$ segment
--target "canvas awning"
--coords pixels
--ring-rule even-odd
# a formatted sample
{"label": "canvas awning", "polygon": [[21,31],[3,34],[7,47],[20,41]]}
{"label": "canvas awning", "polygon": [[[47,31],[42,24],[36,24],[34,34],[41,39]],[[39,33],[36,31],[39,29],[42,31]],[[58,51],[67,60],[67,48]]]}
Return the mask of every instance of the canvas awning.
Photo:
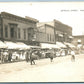
{"label": "canvas awning", "polygon": [[22,50],[29,49],[30,49],[30,46],[29,46],[22,42],[16,42],[18,49]]}
{"label": "canvas awning", "polygon": [[40,43],[42,49],[43,48],[59,48],[56,44],[52,44],[44,43]]}
{"label": "canvas awning", "polygon": [[0,48],[7,48],[7,46],[4,42],[0,41]]}
{"label": "canvas awning", "polygon": [[63,37],[63,35],[62,34],[58,34],[58,36]]}
{"label": "canvas awning", "polygon": [[18,49],[18,45],[16,43],[9,41],[4,41],[4,42],[6,45],[8,49]]}
{"label": "canvas awning", "polygon": [[56,42],[56,45],[60,47],[61,48],[66,48],[66,44],[65,46],[62,42]]}
{"label": "canvas awning", "polygon": [[71,36],[69,36],[69,38],[74,38]]}
{"label": "canvas awning", "polygon": [[40,46],[29,46],[32,48],[40,48]]}
{"label": "canvas awning", "polygon": [[66,43],[66,42],[63,44],[67,45],[72,48],[75,48],[76,46],[70,43]]}

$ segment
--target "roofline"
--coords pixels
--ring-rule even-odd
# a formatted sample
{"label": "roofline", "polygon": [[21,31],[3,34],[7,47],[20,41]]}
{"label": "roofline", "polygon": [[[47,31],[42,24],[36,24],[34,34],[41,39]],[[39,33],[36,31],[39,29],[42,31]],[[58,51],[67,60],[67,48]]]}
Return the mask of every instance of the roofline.
{"label": "roofline", "polygon": [[46,23],[47,24],[43,24],[46,26],[46,25],[54,28],[55,27],[51,25]]}
{"label": "roofline", "polygon": [[62,24],[72,29],[72,27],[59,21],[59,20],[54,19],[54,21]]}
{"label": "roofline", "polygon": [[[29,20],[34,22],[39,22],[39,21],[35,19],[33,21],[33,17],[32,20],[30,18],[32,17],[29,17],[29,19],[16,15],[6,12],[1,12],[1,15],[3,13],[8,14],[13,16],[18,17],[22,19]],[[35,21],[35,20],[36,20],[37,21]]]}

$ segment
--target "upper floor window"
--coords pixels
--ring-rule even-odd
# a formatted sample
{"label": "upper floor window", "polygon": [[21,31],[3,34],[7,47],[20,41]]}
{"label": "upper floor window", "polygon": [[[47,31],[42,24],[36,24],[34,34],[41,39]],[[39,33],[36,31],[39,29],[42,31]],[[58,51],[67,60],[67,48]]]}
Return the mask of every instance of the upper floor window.
{"label": "upper floor window", "polygon": [[23,29],[24,37],[25,40],[26,38],[26,29]]}
{"label": "upper floor window", "polygon": [[18,38],[20,39],[21,38],[21,34],[20,31],[21,31],[19,27],[18,29]]}
{"label": "upper floor window", "polygon": [[52,41],[51,37],[51,33],[50,36],[50,41]]}
{"label": "upper floor window", "polygon": [[1,30],[2,32],[1,28],[1,24],[0,27],[0,38],[2,35]]}
{"label": "upper floor window", "polygon": [[17,38],[17,24],[9,23],[10,29],[10,37],[13,38]]}
{"label": "upper floor window", "polygon": [[7,39],[8,35],[8,26],[6,24],[5,29],[5,36]]}
{"label": "upper floor window", "polygon": [[49,41],[49,34],[47,34],[47,41]]}

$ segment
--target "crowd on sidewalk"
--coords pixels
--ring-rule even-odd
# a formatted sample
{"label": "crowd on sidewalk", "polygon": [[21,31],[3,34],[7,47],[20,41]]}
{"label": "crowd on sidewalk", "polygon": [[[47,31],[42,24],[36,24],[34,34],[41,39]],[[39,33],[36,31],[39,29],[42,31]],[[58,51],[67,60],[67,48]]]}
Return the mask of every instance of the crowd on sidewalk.
{"label": "crowd on sidewalk", "polygon": [[72,55],[72,59],[75,59],[74,55],[75,55],[74,51],[73,50],[61,49],[32,49],[32,48],[28,50],[8,50],[4,49],[6,50],[2,49],[0,51],[0,62],[1,64],[6,63],[15,62],[20,61],[24,61],[24,60],[28,62],[30,61],[31,65],[33,64],[31,63],[35,64],[34,60],[41,59],[50,58],[51,63],[53,60],[53,58],[61,56],[65,56],[71,54]]}

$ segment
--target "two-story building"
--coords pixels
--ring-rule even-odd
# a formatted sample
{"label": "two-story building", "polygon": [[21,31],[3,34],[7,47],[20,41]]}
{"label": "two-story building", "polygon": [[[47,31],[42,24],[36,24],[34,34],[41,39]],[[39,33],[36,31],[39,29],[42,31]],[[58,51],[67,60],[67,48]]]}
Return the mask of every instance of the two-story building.
{"label": "two-story building", "polygon": [[38,30],[36,34],[37,39],[36,40],[40,42],[41,46],[45,48],[50,47],[54,48],[58,47],[54,44],[56,44],[55,39],[54,27],[51,25],[45,23],[45,22],[41,22],[37,24],[37,30]]}
{"label": "two-story building", "polygon": [[59,21],[55,20],[54,20],[50,22],[41,22],[37,24],[37,27],[40,32],[38,33],[41,35],[37,35],[38,37],[38,41],[46,43],[50,43],[51,45],[51,43],[56,44],[56,43],[60,45],[58,46],[62,45],[60,46],[65,47],[64,43],[67,42],[67,43],[71,43],[73,37],[72,36],[72,28],[69,26],[64,24]]}
{"label": "two-story building", "polygon": [[55,30],[56,41],[67,42],[71,43],[73,37],[72,36],[72,28],[69,26],[60,22],[61,21],[54,20],[54,24]]}
{"label": "two-story building", "polygon": [[27,44],[31,43],[33,39],[34,35],[34,31],[37,27],[37,22],[39,21],[33,18],[27,17],[24,18],[19,16],[17,16],[9,13],[3,12],[1,12],[0,17],[0,39],[4,41],[10,41],[19,42],[23,42]]}
{"label": "two-story building", "polygon": [[64,24],[61,22],[57,20],[54,20],[50,22],[46,22],[46,24],[48,24],[54,27],[55,29],[55,40],[61,42],[67,42],[71,43],[73,37],[72,36],[72,27],[68,26],[69,25]]}

